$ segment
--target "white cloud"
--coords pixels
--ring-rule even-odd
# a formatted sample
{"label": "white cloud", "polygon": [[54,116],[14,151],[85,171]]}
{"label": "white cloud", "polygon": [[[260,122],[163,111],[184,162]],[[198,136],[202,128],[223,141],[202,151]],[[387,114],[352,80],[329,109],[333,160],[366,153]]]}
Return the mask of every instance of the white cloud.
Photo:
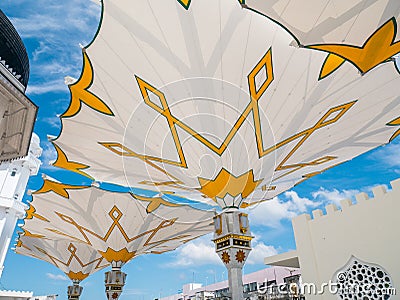
{"label": "white cloud", "polygon": [[55,161],[57,157],[57,153],[54,147],[51,143],[47,142],[43,143],[42,142],[43,151],[41,156],[40,159],[42,162],[41,170],[42,169],[53,169],[54,167],[50,165],[51,163]]}
{"label": "white cloud", "polygon": [[316,199],[320,199],[322,202],[327,203],[334,203],[339,206],[340,206],[340,201],[344,199],[351,199],[357,194],[361,192],[360,190],[344,190],[340,191],[336,189],[330,190],[324,189],[326,188],[321,187],[318,191],[312,193],[312,196]]}
{"label": "white cloud", "polygon": [[[221,261],[215,251],[215,246],[212,241],[212,235],[207,235],[184,245],[176,250],[176,260],[168,264],[169,267],[184,267],[204,265],[221,265]],[[263,264],[263,259],[268,256],[274,255],[278,253],[277,249],[272,246],[266,245],[262,242],[259,242],[257,236],[252,242],[253,249],[250,253],[247,263],[252,264]]]}
{"label": "white cloud", "polygon": [[369,156],[370,159],[374,160],[379,163],[377,165],[384,168],[393,168],[399,171],[400,173],[400,161],[399,157],[400,153],[400,137],[396,138],[393,142],[382,147],[375,151],[371,154]]}
{"label": "white cloud", "polygon": [[264,264],[264,258],[270,256],[278,254],[278,252],[276,248],[272,246],[266,245],[262,242],[256,243],[249,255],[247,262],[249,264]]}
{"label": "white cloud", "polygon": [[50,92],[66,92],[68,89],[63,80],[64,79],[58,79],[43,83],[39,84],[33,85],[28,85],[27,90],[27,94],[30,95],[38,95]]}
{"label": "white cloud", "polygon": [[68,278],[67,277],[63,275],[50,273],[46,273],[46,275],[49,279],[57,281],[68,281]]}
{"label": "white cloud", "polygon": [[[28,84],[28,94],[42,94],[50,92],[69,92],[63,81],[64,76],[78,77],[82,67],[82,55],[79,44],[87,45],[96,32],[100,19],[100,7],[93,2],[87,1],[72,0],[65,2],[59,2],[55,1],[48,3],[49,1],[39,0],[24,4],[17,1],[15,4],[15,11],[28,11],[29,13],[17,13],[10,18],[19,33],[25,41],[33,41],[26,44],[31,55],[30,60],[30,74],[31,82],[35,82],[34,86]],[[68,40],[68,46],[65,45]]]}
{"label": "white cloud", "polygon": [[[71,0],[66,2],[50,2],[41,0],[30,3],[31,11],[40,11],[40,13],[31,13],[26,16],[28,17],[16,17],[10,18],[14,25],[23,37],[43,37],[48,38],[48,32],[61,32],[69,33],[76,31],[92,31],[93,27],[87,23],[93,22],[94,20],[98,21],[99,17],[100,7],[88,1]],[[60,38],[65,37],[61,35]]]}
{"label": "white cloud", "polygon": [[301,197],[294,191],[289,191],[269,201],[263,202],[248,209],[251,217],[251,225],[256,226],[265,226],[273,228],[281,228],[283,220],[290,220],[296,216],[303,213],[309,213],[313,210],[327,205],[333,203],[340,207],[340,201],[344,199],[354,199],[356,195],[362,192],[370,193],[375,186],[367,186],[360,189],[343,190],[333,189],[329,190],[321,187],[316,191],[312,192],[310,198],[305,197]]}
{"label": "white cloud", "polygon": [[94,282],[93,281],[85,280],[84,282],[80,284],[81,286],[85,288],[86,287],[90,287],[94,285]]}
{"label": "white cloud", "polygon": [[43,121],[49,125],[53,128],[59,128],[61,123],[61,121],[59,117],[57,116],[51,116],[53,117],[48,117],[42,118],[42,122]]}
{"label": "white cloud", "polygon": [[33,60],[33,61],[37,61],[40,57],[43,54],[48,53],[46,52],[51,51],[50,47],[43,42],[44,41],[39,41],[39,47],[34,50],[32,54]]}
{"label": "white cloud", "polygon": [[215,252],[215,247],[211,240],[213,235],[207,235],[205,236],[190,242],[182,246],[176,251],[177,255],[177,259],[173,262],[168,264],[169,266],[174,267],[184,267],[198,265],[216,264],[220,264],[221,262],[218,256]]}
{"label": "white cloud", "polygon": [[[283,196],[277,197],[269,201],[263,202],[258,205],[253,207],[249,209],[251,214],[251,225],[260,225],[274,228],[278,228],[282,226],[281,223],[284,220],[290,220],[299,214],[304,213],[311,209],[318,207],[322,203],[314,199],[302,198],[295,191],[290,191],[283,194]],[[286,198],[285,202],[282,198]]]}
{"label": "white cloud", "polygon": [[306,211],[310,208],[314,208],[320,205],[321,203],[314,200],[313,198],[312,200],[307,198],[300,197],[296,192],[292,191],[285,192],[285,197],[289,198],[290,207],[292,211],[300,213],[308,212]]}
{"label": "white cloud", "polygon": [[124,289],[124,294],[125,296],[132,295],[145,295],[149,292],[147,290],[131,288],[132,289],[127,288],[129,289]]}
{"label": "white cloud", "polygon": [[296,213],[290,210],[290,203],[285,202],[281,201],[278,197],[276,197],[269,201],[261,203],[253,208],[251,210],[251,225],[261,225],[274,228],[277,228],[281,226],[281,221],[286,219],[290,219],[296,216]]}

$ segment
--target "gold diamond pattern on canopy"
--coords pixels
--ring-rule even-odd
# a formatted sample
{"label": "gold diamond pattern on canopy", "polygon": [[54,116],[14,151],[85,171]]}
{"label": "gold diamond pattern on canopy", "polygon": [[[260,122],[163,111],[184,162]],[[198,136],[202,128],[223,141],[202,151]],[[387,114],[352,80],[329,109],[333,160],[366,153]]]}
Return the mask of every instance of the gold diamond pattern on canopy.
{"label": "gold diamond pattern on canopy", "polygon": [[[174,204],[160,198],[149,198],[128,193],[110,192],[94,187],[80,187],[61,184],[45,179],[42,189],[35,192],[23,227],[24,235],[55,240],[66,239],[75,244],[82,243],[97,250],[105,260],[111,263],[116,262],[125,263],[139,255],[149,253],[161,253],[173,250],[184,243],[202,235],[212,232],[212,220],[214,212],[198,210],[188,206]],[[68,192],[66,195],[60,191]]]}
{"label": "gold diamond pattern on canopy", "polygon": [[[376,0],[373,5],[366,0],[327,1],[281,1],[194,0],[190,1],[166,0],[132,1],[126,0],[117,1],[104,0],[102,21],[96,39],[82,51],[84,64],[81,78],[71,86],[71,105],[62,118],[63,131],[54,142],[57,148],[58,158],[54,165],[85,174],[101,181],[139,188],[147,188],[225,207],[246,207],[262,200],[270,199],[307,179],[389,141],[398,135],[397,121],[400,109],[400,75],[392,58],[400,52],[397,21],[400,10],[398,1]],[[65,222],[71,224],[76,221],[64,216]]]}
{"label": "gold diamond pattern on canopy", "polygon": [[90,275],[110,265],[96,250],[86,244],[77,242],[59,239],[57,240],[50,240],[41,238],[37,238],[21,235],[15,249],[16,253],[36,258],[50,263],[62,270],[72,281],[82,281]]}

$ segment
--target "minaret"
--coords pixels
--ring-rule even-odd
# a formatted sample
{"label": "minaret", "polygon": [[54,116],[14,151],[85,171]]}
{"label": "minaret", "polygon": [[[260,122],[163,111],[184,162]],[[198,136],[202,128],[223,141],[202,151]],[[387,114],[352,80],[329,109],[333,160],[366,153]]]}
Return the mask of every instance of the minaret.
{"label": "minaret", "polygon": [[29,177],[38,173],[41,162],[38,158],[42,152],[39,137],[33,133],[30,144],[28,155],[23,158],[1,163],[0,166],[0,278],[3,270],[5,257],[10,244],[17,220],[23,218],[27,207],[22,201],[25,192]]}

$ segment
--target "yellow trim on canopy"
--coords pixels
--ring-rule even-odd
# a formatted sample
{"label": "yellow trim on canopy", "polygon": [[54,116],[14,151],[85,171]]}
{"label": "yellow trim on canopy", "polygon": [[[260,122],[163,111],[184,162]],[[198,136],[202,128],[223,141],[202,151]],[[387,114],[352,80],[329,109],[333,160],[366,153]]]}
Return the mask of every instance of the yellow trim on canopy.
{"label": "yellow trim on canopy", "polygon": [[[219,148],[212,148],[216,145],[211,144],[204,138],[186,125],[182,123],[173,116],[169,110],[168,106],[162,108],[157,106],[155,103],[151,103],[151,107],[163,114],[164,110],[168,109],[167,119],[172,118],[168,123],[170,127],[176,124],[189,133],[195,138],[215,152],[220,155],[226,150],[228,144],[238,130],[249,114],[253,111],[254,117],[254,122],[256,130],[255,134],[260,158],[280,148],[289,144],[298,139],[299,141],[281,162],[276,166],[276,171],[289,170],[287,172],[274,179],[274,181],[279,179],[303,168],[323,164],[332,160],[337,159],[337,157],[328,155],[309,162],[303,162],[286,164],[288,161],[297,151],[317,130],[333,124],[337,122],[356,104],[357,100],[352,101],[329,109],[313,126],[302,131],[264,150],[261,131],[261,124],[258,115],[258,99],[255,97],[261,97],[260,93],[254,90],[251,98],[251,102],[240,117],[225,140]],[[170,174],[154,163],[150,162],[150,159],[158,162],[169,163],[169,161],[157,158],[140,155],[119,143],[99,143],[111,151],[121,156],[131,156],[139,158],[158,170],[176,179]],[[173,186],[179,188],[186,189],[178,185],[182,182],[177,182],[166,181],[155,185]],[[184,159],[184,157],[180,143],[177,149],[180,157]],[[186,161],[182,162],[186,165]]]}
{"label": "yellow trim on canopy", "polygon": [[99,98],[87,90],[91,87],[93,82],[94,72],[89,58],[86,52],[83,50],[83,70],[80,79],[75,83],[69,86],[71,97],[70,104],[67,110],[61,117],[65,118],[74,116],[80,111],[82,103],[84,103],[91,108],[104,114],[113,116],[113,113],[109,107]]}
{"label": "yellow trim on canopy", "polygon": [[[107,242],[114,230],[118,230],[122,235],[127,243],[130,243],[139,238],[143,237],[147,235],[149,236],[144,244],[146,246],[152,244],[151,239],[161,230],[170,226],[174,224],[178,218],[174,218],[166,220],[162,220],[158,226],[154,228],[150,229],[135,236],[129,237],[120,221],[124,214],[115,204],[108,214],[113,222],[107,231],[103,236],[90,229],[85,227],[81,225],[77,222],[71,217],[62,213],[55,211],[55,214],[63,221],[75,227],[80,233],[85,240],[83,243],[87,243],[88,245],[92,245],[88,234],[93,238],[99,239],[104,242]],[[62,235],[66,235],[58,230],[52,230],[52,231]],[[82,241],[75,237],[70,237],[80,241]]]}
{"label": "yellow trim on canopy", "polygon": [[339,68],[345,61],[345,59],[341,57],[331,53],[329,53],[324,63],[319,76],[319,80],[323,79],[331,74]]}
{"label": "yellow trim on canopy", "polygon": [[222,199],[228,194],[232,196],[232,197],[236,197],[240,195],[245,198],[252,193],[255,189],[263,180],[254,180],[253,169],[237,177],[233,175],[228,171],[226,169],[222,168],[218,175],[216,176],[214,180],[211,180],[203,178],[198,178],[200,186],[202,186],[198,190],[202,193],[215,201],[217,197]]}
{"label": "yellow trim on canopy", "polygon": [[77,162],[69,161],[66,155],[63,151],[58,145],[53,142],[52,144],[53,144],[55,148],[57,153],[57,157],[56,161],[52,164],[53,166],[65,169],[79,174],[94,180],[91,176],[86,173],[82,171],[82,169],[86,169],[90,166],[83,164]]}
{"label": "yellow trim on canopy", "polygon": [[[187,169],[187,165],[186,161],[176,127],[173,121],[171,112],[164,94],[160,91],[154,87],[137,76],[136,75],[136,79],[145,103],[165,117],[168,121],[168,125],[169,125],[178,154],[180,161],[176,162],[169,160],[161,159],[153,157],[143,156],[145,158],[153,160],[167,163],[172,165],[176,165]],[[149,92],[155,94],[159,99],[162,105],[162,108],[150,100]]]}
{"label": "yellow trim on canopy", "polygon": [[335,164],[319,171],[317,171],[302,175],[302,177],[303,179],[295,183],[297,184],[293,185],[296,186],[305,181],[308,179],[309,179],[324,172],[341,164],[342,163],[338,163],[336,164]]}
{"label": "yellow trim on canopy", "polygon": [[187,10],[188,10],[191,3],[191,0],[176,0]]}
{"label": "yellow trim on canopy", "polygon": [[178,165],[186,168],[186,160],[184,165],[182,164],[177,164],[168,160],[164,160],[161,158],[151,156],[143,155],[138,154],[133,151],[125,146],[119,143],[109,142],[98,142],[98,143],[112,152],[120,156],[129,157],[135,157],[141,160],[147,164],[170,177],[176,181],[161,182],[157,183],[158,182],[154,182],[144,181],[140,183],[148,185],[150,184],[155,185],[167,185],[165,186],[173,185],[180,188],[179,186],[182,182],[171,174],[161,167],[152,162],[155,161],[169,164]]}
{"label": "yellow trim on canopy", "polygon": [[262,200],[261,200],[253,202],[242,202],[240,206],[240,208],[244,208],[243,209],[256,205],[260,204],[264,202],[272,200],[273,199],[264,199]]}
{"label": "yellow trim on canopy", "polygon": [[[270,48],[253,69],[248,76],[248,81],[251,98],[258,101],[274,79],[273,71],[272,54],[272,49]],[[266,79],[257,89],[256,80],[257,76],[264,68]]]}
{"label": "yellow trim on canopy", "polygon": [[337,55],[350,62],[358,68],[362,73],[366,73],[380,64],[386,61],[400,52],[400,41],[395,42],[397,27],[397,23],[395,18],[391,18],[371,35],[367,40],[362,47],[351,45],[330,44],[312,45],[306,46],[309,48],[323,51]]}
{"label": "yellow trim on canopy", "polygon": [[147,207],[146,210],[147,213],[151,213],[158,209],[161,205],[167,206],[170,207],[177,207],[182,206],[182,205],[169,202],[160,197],[146,197],[133,194],[130,195],[136,199],[142,201],[150,202]]}
{"label": "yellow trim on canopy", "polygon": [[31,204],[30,204],[28,209],[26,211],[26,215],[25,219],[33,219],[33,217],[35,217],[41,220],[46,222],[50,222],[49,220],[42,216],[36,213],[36,211],[35,207]]}
{"label": "yellow trim on canopy", "polygon": [[[218,155],[222,155],[225,151],[230,143],[251,113],[253,114],[257,144],[260,158],[269,153],[264,151],[263,147],[261,123],[259,117],[259,111],[258,102],[263,94],[274,80],[272,57],[272,49],[269,49],[255,66],[248,76],[248,81],[250,96],[250,102],[233,126],[221,144],[217,146],[203,135],[199,133],[188,125],[174,116],[169,107],[165,95],[159,90],[139,77],[135,76],[144,101],[147,105],[165,117],[168,123],[176,147],[180,162],[176,162],[159,158],[142,156],[148,159],[186,168],[187,164],[182,148],[177,131],[176,126],[178,126]],[[266,77],[265,81],[258,87],[256,83],[256,79],[257,75],[265,70]],[[153,102],[149,96],[149,91],[158,97],[162,106]]]}
{"label": "yellow trim on canopy", "polygon": [[33,193],[36,194],[40,194],[50,192],[50,191],[55,193],[65,198],[69,199],[69,194],[67,190],[68,189],[73,189],[71,190],[78,189],[84,189],[89,187],[87,186],[81,186],[69,185],[52,181],[48,180],[49,179],[44,179],[44,181],[42,187],[38,190]]}
{"label": "yellow trim on canopy", "polygon": [[82,281],[88,277],[89,275],[88,273],[84,273],[80,271],[76,273],[77,272],[73,272],[71,271],[67,273],[65,273],[71,280],[75,280]]}
{"label": "yellow trim on canopy", "polygon": [[99,252],[102,256],[105,259],[109,262],[117,262],[119,261],[125,263],[129,261],[135,257],[136,253],[135,251],[131,252],[130,252],[125,248],[122,249],[118,251],[116,251],[110,248],[108,248],[105,252],[99,251]]}
{"label": "yellow trim on canopy", "polygon": [[37,238],[45,238],[45,236],[40,234],[34,234],[25,229],[23,229],[23,235],[28,237]]}
{"label": "yellow trim on canopy", "polygon": [[[400,117],[396,119],[395,119],[388,123],[386,124],[389,126],[400,126]],[[391,137],[389,142],[392,142],[396,137],[400,135],[400,129],[399,129],[391,136],[393,137]]]}
{"label": "yellow trim on canopy", "polygon": [[[103,257],[99,257],[92,260],[85,264],[78,255],[77,252],[78,248],[72,243],[69,243],[67,250],[71,253],[71,254],[66,261],[64,261],[50,254],[45,250],[37,246],[35,246],[36,249],[44,255],[45,255],[52,261],[54,265],[58,267],[60,263],[61,264],[68,268],[70,267],[73,260],[77,261],[82,268],[88,267],[90,265],[95,265],[94,270],[103,268],[106,265],[101,265],[102,260],[103,262]],[[77,273],[71,272],[76,275],[79,276],[78,273]],[[75,279],[75,278],[70,277],[70,279]],[[89,274],[87,274],[86,278]],[[80,279],[78,277],[76,279]]]}
{"label": "yellow trim on canopy", "polygon": [[323,164],[332,160],[336,159],[337,157],[328,155],[314,160],[310,162],[302,162],[298,163],[286,164],[289,160],[296,152],[313,134],[313,133],[321,128],[331,125],[339,121],[348,110],[358,101],[351,101],[353,102],[346,103],[329,109],[315,125],[279,143],[274,146],[277,149],[298,139],[300,140],[297,143],[293,148],[286,156],[278,165],[275,170],[276,171],[291,170],[273,179],[275,181],[294,172],[306,167],[318,165]]}

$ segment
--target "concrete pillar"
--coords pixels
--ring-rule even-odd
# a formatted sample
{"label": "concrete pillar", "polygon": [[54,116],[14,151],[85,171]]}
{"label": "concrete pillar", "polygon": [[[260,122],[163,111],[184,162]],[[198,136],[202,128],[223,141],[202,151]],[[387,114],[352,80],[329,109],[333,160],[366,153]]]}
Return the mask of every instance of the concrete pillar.
{"label": "concrete pillar", "polygon": [[244,299],[243,288],[243,282],[242,277],[243,275],[242,268],[228,268],[228,277],[230,290],[232,299]]}
{"label": "concrete pillar", "polygon": [[121,271],[122,263],[120,262],[112,262],[112,270],[108,272],[105,273],[105,289],[107,297],[108,300],[112,300],[119,299],[120,295],[122,294],[123,288],[125,284],[127,274]]}
{"label": "concrete pillar", "polygon": [[252,238],[250,231],[247,214],[242,213],[237,209],[229,209],[225,210],[214,218],[215,233],[213,242],[215,242],[216,252],[228,270],[229,286],[229,298],[236,300],[240,300],[244,299],[243,286],[242,278],[243,274],[242,270],[246,260],[251,250],[251,242]]}
{"label": "concrete pillar", "polygon": [[80,281],[73,281],[73,285],[72,286],[68,286],[68,300],[79,300],[81,294],[83,289],[84,288],[79,285],[80,283]]}

